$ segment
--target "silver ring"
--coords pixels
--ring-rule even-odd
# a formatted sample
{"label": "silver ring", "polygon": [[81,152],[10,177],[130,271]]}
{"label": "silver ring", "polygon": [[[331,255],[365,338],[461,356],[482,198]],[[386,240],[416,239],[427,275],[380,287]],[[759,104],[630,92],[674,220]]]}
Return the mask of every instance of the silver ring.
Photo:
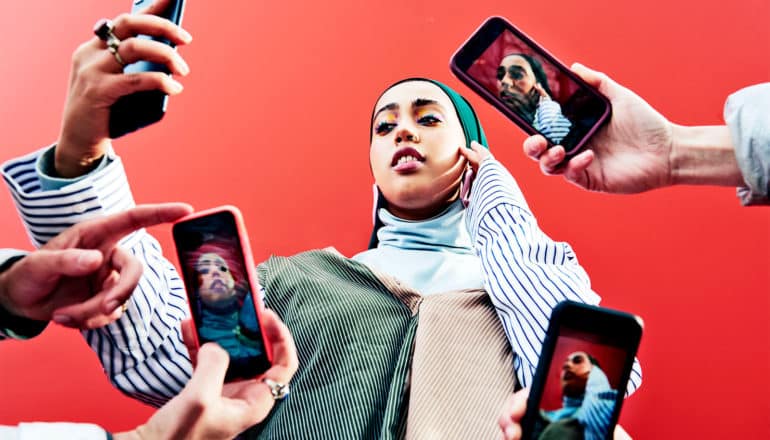
{"label": "silver ring", "polygon": [[282,400],[289,395],[290,391],[289,384],[285,384],[274,381],[268,378],[263,378],[262,381],[270,388],[271,394],[274,400]]}
{"label": "silver ring", "polygon": [[112,21],[107,19],[100,19],[94,27],[94,34],[101,40],[105,42],[109,51],[114,57],[116,61],[121,67],[125,67],[126,64],[118,52],[121,41],[114,33],[114,25]]}

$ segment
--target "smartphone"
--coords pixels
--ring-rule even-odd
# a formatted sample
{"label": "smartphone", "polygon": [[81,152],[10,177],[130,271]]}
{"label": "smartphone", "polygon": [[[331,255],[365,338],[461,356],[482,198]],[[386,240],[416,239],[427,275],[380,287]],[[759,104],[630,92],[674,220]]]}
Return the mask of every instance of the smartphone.
{"label": "smartphone", "polygon": [[522,422],[523,439],[532,440],[579,438],[611,439],[617,422],[641,337],[643,325],[641,318],[628,313],[570,301],[565,301],[558,304],[553,311],[527,403],[527,409]]}
{"label": "smartphone", "polygon": [[205,342],[216,342],[230,354],[230,363],[226,375],[226,381],[253,378],[264,372],[272,365],[271,350],[268,342],[264,337],[261,317],[263,306],[259,292],[259,285],[244,223],[239,210],[233,206],[223,206],[188,215],[173,224],[172,233],[187,294],[198,347]]}
{"label": "smartphone", "polygon": [[547,51],[502,17],[489,17],[454,54],[450,61],[450,69],[459,79],[529,134],[542,134],[551,146],[559,144],[564,147],[568,158],[580,153],[588,139],[611,117],[611,106],[609,100],[580,78]]}
{"label": "smartphone", "polygon": [[[111,107],[109,122],[109,136],[114,139],[161,120],[165,114],[168,103],[168,95],[158,90],[143,91],[120,97]],[[161,64],[147,61],[138,61],[124,67],[124,73],[135,73],[151,71],[170,73],[166,66]],[[181,25],[185,2],[184,0],[172,0],[167,8],[160,16],[165,18],[176,24]],[[136,13],[145,9],[152,4],[154,0],[134,0],[131,12]],[[174,46],[169,40],[140,34],[138,38],[150,39]]]}

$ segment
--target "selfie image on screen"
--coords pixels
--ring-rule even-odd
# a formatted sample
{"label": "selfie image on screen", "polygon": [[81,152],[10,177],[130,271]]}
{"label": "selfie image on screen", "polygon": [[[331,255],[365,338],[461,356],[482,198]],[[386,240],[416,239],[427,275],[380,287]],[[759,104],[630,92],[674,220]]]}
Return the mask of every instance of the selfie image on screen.
{"label": "selfie image on screen", "polygon": [[596,335],[582,334],[576,331],[567,330],[562,332],[558,339],[546,381],[538,418],[532,439],[607,439],[623,369],[628,354],[620,348],[604,344],[597,340]]}
{"label": "selfie image on screen", "polygon": [[255,308],[246,273],[235,227],[224,221],[218,225],[216,217],[207,217],[204,224],[189,225],[179,234],[187,239],[177,240],[179,248],[187,286],[191,287],[190,297],[191,307],[197,330],[200,344],[216,342],[230,354],[230,375],[249,376],[263,368],[266,359]]}
{"label": "selfie image on screen", "polygon": [[551,143],[564,145],[568,151],[593,127],[602,115],[604,108],[603,104],[570,77],[564,74],[543,56],[537,53],[510,31],[505,30],[499,36],[473,63],[468,69],[468,74],[481,84],[505,105],[532,127],[547,138]]}

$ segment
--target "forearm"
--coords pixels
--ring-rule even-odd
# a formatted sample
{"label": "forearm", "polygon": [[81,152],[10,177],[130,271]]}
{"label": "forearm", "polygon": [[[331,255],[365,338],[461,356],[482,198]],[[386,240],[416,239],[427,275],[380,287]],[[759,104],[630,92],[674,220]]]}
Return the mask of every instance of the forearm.
{"label": "forearm", "polygon": [[588,278],[568,245],[553,241],[540,230],[515,181],[500,163],[489,160],[483,163],[473,187],[468,216],[468,226],[477,252],[481,259],[485,278],[485,287],[497,311],[513,349],[519,358],[519,363],[516,367],[518,378],[523,386],[529,386],[539,357],[552,309],[559,302],[567,299],[595,304],[601,299],[591,290]]}
{"label": "forearm", "polygon": [[688,127],[673,124],[673,141],[670,161],[672,182],[676,184],[710,185],[729,186],[741,186],[745,184],[735,156],[735,152],[729,130],[727,126],[708,126]]}

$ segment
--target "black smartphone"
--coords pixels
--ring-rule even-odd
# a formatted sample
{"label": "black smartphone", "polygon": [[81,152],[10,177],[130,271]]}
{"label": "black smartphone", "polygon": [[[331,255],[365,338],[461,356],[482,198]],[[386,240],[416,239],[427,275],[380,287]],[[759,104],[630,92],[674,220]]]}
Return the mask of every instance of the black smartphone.
{"label": "black smartphone", "polygon": [[522,422],[523,440],[533,440],[586,438],[599,439],[611,439],[618,419],[642,333],[643,324],[641,318],[628,313],[570,301],[563,301],[554,308],[528,399],[526,412]]}
{"label": "black smartphone", "polygon": [[198,347],[205,342],[216,342],[229,353],[230,363],[226,375],[226,381],[253,378],[266,371],[272,365],[271,348],[262,331],[261,318],[264,307],[259,294],[259,286],[244,224],[239,210],[232,206],[224,206],[192,214],[176,221],[171,229],[186,289]]}
{"label": "black smartphone", "polygon": [[542,134],[548,141],[550,146],[558,144],[564,146],[568,158],[580,152],[591,135],[597,131],[611,117],[611,106],[609,100],[584,81],[542,47],[502,17],[491,17],[484,22],[455,53],[450,60],[450,69],[459,79],[529,134]]}
{"label": "black smartphone", "polygon": [[[135,93],[121,97],[111,106],[109,124],[109,136],[114,139],[161,120],[165,114],[168,103],[168,95],[158,90],[150,90]],[[124,67],[124,73],[134,73],[150,71],[156,71],[171,74],[165,65],[146,61],[138,61]],[[185,2],[184,0],[172,0],[167,8],[160,16],[165,18],[176,24],[181,25]],[[135,13],[145,9],[152,4],[154,0],[134,0],[131,12]],[[140,34],[137,38],[144,38],[159,41],[174,47],[169,40]]]}

